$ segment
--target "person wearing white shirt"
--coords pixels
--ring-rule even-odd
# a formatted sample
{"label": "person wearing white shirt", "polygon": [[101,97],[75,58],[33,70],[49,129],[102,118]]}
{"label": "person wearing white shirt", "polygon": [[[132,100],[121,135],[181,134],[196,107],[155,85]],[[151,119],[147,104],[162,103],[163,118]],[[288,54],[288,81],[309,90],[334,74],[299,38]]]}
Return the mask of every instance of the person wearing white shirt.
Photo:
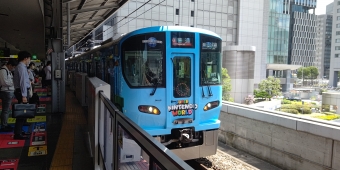
{"label": "person wearing white shirt", "polygon": [[14,70],[17,65],[17,61],[14,59],[10,59],[7,63],[7,64],[0,68],[0,98],[2,101],[1,123],[0,131],[3,132],[10,132],[14,129],[7,125],[8,115],[8,113],[10,106],[12,102],[12,99],[14,95],[14,89],[15,91],[13,80],[13,76],[11,72],[12,71]]}
{"label": "person wearing white shirt", "polygon": [[46,75],[45,78],[45,84],[47,88],[48,92],[48,95],[50,95],[51,91],[51,82],[52,84],[51,77],[51,61],[48,61],[45,68],[44,67],[45,75]]}

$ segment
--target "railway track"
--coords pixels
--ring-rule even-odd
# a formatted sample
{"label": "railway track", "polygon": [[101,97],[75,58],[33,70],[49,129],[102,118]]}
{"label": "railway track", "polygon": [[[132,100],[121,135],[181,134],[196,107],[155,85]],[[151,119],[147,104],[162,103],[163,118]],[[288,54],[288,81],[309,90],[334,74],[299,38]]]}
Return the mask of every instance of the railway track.
{"label": "railway track", "polygon": [[217,153],[214,155],[209,156],[205,158],[199,158],[199,159],[184,161],[195,170],[257,170],[259,169],[245,162],[226,153],[222,151],[218,150],[217,149]]}
{"label": "railway track", "polygon": [[189,160],[184,162],[186,162],[186,163],[194,169],[197,170],[206,170],[210,169],[208,168],[202,164],[195,160]]}

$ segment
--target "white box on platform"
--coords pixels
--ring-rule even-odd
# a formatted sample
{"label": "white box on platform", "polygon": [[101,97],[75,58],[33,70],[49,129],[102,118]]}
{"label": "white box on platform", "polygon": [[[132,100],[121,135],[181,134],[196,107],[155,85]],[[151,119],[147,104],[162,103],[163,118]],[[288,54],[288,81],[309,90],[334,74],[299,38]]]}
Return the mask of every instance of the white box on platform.
{"label": "white box on platform", "polygon": [[134,140],[123,137],[122,140],[122,147],[119,147],[120,155],[120,162],[131,162],[140,161],[141,159],[141,149],[140,147]]}

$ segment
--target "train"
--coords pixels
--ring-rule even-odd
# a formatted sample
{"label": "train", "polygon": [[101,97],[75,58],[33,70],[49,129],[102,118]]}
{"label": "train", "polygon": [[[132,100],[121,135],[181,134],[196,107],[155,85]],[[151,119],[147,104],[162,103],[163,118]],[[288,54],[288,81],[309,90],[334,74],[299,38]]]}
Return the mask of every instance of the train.
{"label": "train", "polygon": [[66,69],[85,73],[89,76],[96,76],[111,85],[111,101],[124,114],[160,142],[184,160],[188,160],[216,154],[218,141],[218,130],[220,126],[219,116],[222,105],[222,56],[221,51],[222,39],[215,32],[199,28],[179,26],[155,26],[140,29],[127,33],[115,39],[111,38],[101,43],[101,46],[66,60]]}

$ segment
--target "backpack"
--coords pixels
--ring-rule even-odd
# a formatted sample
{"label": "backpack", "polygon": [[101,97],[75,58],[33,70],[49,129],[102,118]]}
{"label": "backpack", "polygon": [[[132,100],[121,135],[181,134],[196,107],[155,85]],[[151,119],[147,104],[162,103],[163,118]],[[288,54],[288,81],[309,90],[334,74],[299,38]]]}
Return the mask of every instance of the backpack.
{"label": "backpack", "polygon": [[[0,68],[0,70],[5,70],[7,74],[7,78],[8,78],[8,74],[9,74],[7,69],[3,68]],[[2,87],[2,86],[0,83],[0,91]]]}

